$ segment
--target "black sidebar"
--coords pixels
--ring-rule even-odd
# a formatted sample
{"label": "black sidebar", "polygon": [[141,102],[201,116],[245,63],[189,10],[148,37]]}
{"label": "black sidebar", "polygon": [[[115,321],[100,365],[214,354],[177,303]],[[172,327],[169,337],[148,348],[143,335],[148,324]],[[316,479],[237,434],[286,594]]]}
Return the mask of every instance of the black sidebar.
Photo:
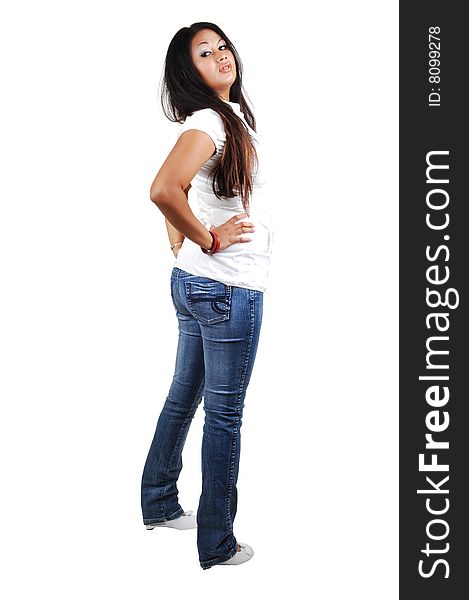
{"label": "black sidebar", "polygon": [[404,600],[460,600],[469,596],[469,420],[467,382],[469,377],[468,326],[469,195],[468,190],[468,97],[469,23],[463,16],[464,2],[400,2],[400,210],[400,457],[400,597]]}

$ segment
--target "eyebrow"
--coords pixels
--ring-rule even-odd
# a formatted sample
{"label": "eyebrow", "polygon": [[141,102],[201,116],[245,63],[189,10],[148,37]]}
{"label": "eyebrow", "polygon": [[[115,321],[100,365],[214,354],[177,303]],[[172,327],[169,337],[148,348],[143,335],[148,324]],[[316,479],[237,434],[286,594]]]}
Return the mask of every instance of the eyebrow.
{"label": "eyebrow", "polygon": [[[202,42],[200,43],[196,46],[200,46],[202,44],[208,44],[208,42]],[[219,41],[218,39],[217,43],[222,40],[223,40],[223,38],[219,38]]]}

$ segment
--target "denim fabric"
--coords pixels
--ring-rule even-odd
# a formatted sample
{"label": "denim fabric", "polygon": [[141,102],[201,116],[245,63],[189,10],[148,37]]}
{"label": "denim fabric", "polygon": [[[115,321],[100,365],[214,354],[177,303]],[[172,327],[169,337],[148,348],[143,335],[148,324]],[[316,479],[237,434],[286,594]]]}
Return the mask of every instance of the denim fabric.
{"label": "denim fabric", "polygon": [[237,482],[240,457],[241,429],[245,395],[250,380],[259,340],[263,308],[263,292],[225,284],[210,278],[192,275],[174,266],[171,275],[171,296],[178,320],[179,337],[174,374],[167,398],[159,417],[142,476],[141,500],[144,525],[174,519],[183,514],[178,498],[177,480],[182,468],[182,451],[193,417],[203,397],[205,416],[201,453],[202,487],[197,514],[197,542],[200,566],[207,569],[232,557],[236,554],[237,541],[233,533],[233,524],[237,509]]}

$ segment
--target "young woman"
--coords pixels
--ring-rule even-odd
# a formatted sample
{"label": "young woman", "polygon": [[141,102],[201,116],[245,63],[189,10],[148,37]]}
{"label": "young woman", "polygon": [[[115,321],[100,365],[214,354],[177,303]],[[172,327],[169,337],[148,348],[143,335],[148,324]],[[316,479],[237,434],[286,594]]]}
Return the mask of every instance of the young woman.
{"label": "young woman", "polygon": [[[176,257],[171,275],[171,295],[178,321],[179,336],[175,370],[167,398],[159,418],[142,476],[141,500],[144,523],[148,530],[163,525],[183,530],[197,526],[197,542],[200,565],[204,570],[216,565],[242,564],[253,556],[253,549],[246,543],[238,543],[232,530],[237,508],[237,482],[240,457],[240,433],[245,398],[257,350],[263,313],[263,295],[267,288],[273,237],[270,204],[262,188],[266,180],[261,173],[261,147],[254,117],[243,95],[241,61],[233,44],[219,27],[213,23],[199,22],[178,31],[170,43],[166,57],[162,98],[163,111],[170,120],[182,123],[176,143],[158,172],[151,187],[150,197],[165,217],[170,246]],[[203,396],[205,416],[202,445],[202,488],[196,521],[191,511],[186,513],[179,504],[177,482],[182,466],[181,455],[190,425]],[[194,198],[187,195],[192,186],[196,194]]]}

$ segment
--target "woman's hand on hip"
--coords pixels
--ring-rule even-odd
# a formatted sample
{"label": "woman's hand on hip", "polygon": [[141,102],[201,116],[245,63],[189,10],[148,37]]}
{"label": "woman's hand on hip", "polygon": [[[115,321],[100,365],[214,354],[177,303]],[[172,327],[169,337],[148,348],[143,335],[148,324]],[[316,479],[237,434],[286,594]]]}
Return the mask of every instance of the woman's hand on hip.
{"label": "woman's hand on hip", "polygon": [[219,251],[224,249],[238,242],[243,243],[252,241],[251,238],[244,238],[243,234],[255,232],[255,226],[251,223],[247,221],[239,222],[239,220],[249,216],[245,213],[241,213],[243,214],[235,215],[223,224],[217,227],[211,224],[210,230],[218,234],[220,238],[220,246]]}

